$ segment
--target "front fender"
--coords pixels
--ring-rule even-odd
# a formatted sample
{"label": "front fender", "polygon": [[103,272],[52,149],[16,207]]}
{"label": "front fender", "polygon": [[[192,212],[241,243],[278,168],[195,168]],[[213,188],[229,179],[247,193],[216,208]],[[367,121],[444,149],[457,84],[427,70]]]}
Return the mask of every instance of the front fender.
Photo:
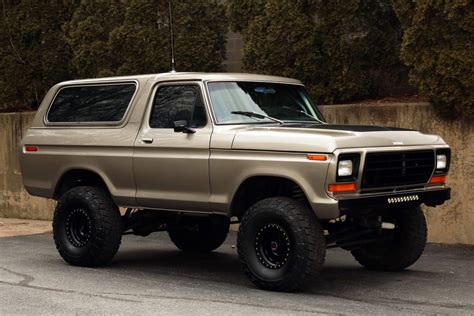
{"label": "front fender", "polygon": [[[266,176],[277,177],[290,180],[298,185],[305,194],[313,210],[318,217],[324,219],[337,217],[339,213],[337,202],[328,196],[325,188],[325,184],[329,165],[334,157],[330,154],[326,154],[328,158],[326,161],[313,161],[307,159],[307,153],[299,153],[264,151],[224,150],[211,150],[210,163],[211,207],[214,212],[230,215],[230,207],[233,199],[241,184],[251,177]],[[334,207],[318,207],[327,204],[334,204]]]}

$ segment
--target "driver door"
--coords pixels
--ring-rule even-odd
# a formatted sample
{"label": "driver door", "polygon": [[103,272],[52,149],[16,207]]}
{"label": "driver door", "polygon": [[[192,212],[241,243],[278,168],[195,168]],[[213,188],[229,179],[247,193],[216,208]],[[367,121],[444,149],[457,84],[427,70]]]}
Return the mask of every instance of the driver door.
{"label": "driver door", "polygon": [[[133,167],[137,189],[136,196],[137,203],[140,207],[160,209],[197,211],[209,211],[210,186],[209,181],[209,147],[212,130],[212,124],[204,106],[203,87],[200,82],[174,82],[170,83],[163,83],[156,86],[134,146]],[[174,127],[174,121],[185,121],[195,133],[175,132]]]}

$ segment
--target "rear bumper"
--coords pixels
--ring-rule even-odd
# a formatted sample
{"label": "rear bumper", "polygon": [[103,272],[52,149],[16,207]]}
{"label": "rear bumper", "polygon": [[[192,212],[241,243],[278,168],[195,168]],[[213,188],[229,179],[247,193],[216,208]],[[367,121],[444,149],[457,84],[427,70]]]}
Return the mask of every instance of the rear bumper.
{"label": "rear bumper", "polygon": [[364,213],[379,210],[398,208],[405,208],[414,207],[423,204],[430,206],[435,206],[443,204],[446,201],[450,199],[451,188],[443,188],[439,189],[426,191],[408,192],[403,193],[389,194],[367,197],[363,197],[339,200],[338,205],[341,215],[357,213]]}

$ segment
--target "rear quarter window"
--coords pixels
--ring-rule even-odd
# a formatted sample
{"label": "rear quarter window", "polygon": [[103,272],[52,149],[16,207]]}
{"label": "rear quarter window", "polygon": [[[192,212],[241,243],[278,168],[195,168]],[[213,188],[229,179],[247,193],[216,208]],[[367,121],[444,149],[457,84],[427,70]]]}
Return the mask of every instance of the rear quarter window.
{"label": "rear quarter window", "polygon": [[47,115],[48,122],[57,123],[92,122],[120,122],[124,116],[136,90],[136,85],[133,83],[125,83],[121,84],[104,84],[81,86],[73,86],[62,88],[57,94],[51,106]]}

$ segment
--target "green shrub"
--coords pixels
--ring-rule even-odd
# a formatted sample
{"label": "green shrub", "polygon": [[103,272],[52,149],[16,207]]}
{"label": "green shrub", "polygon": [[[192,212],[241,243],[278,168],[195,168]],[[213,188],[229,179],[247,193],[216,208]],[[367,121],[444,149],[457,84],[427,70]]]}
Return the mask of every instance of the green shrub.
{"label": "green shrub", "polygon": [[435,108],[440,114],[450,117],[457,117],[461,116],[474,117],[474,2],[470,0],[441,0],[437,1],[419,0],[414,3],[410,0],[395,0],[395,8],[405,29],[401,53],[401,58],[410,68],[410,81],[419,88],[421,94],[428,96]]}
{"label": "green shrub", "polygon": [[253,20],[261,11],[265,6],[268,0],[248,0],[232,1],[232,0],[227,2],[227,6],[226,7],[229,20],[232,29],[237,32],[241,32],[245,30]]}
{"label": "green shrub", "polygon": [[[73,64],[79,77],[91,77],[113,75],[127,75],[141,73],[154,73],[171,71],[171,54],[169,23],[169,10],[168,1],[151,0],[111,1],[83,1],[75,12],[72,21],[66,26],[69,42],[74,51]],[[178,71],[220,71],[225,55],[225,43],[227,27],[227,22],[223,5],[217,4],[213,1],[200,1],[183,0],[172,2],[174,31],[175,37],[175,54]]]}
{"label": "green shrub", "polygon": [[27,0],[25,1],[3,1],[0,23],[0,96],[0,110],[33,109],[38,105],[44,94],[53,84],[70,78],[70,61],[72,53],[67,43],[61,28],[65,21],[69,20],[75,5],[75,1],[56,1],[53,9],[41,1]]}
{"label": "green shrub", "polygon": [[[126,11],[124,22],[117,28],[112,31],[110,37],[110,45],[116,59],[120,61],[120,65],[115,71],[119,74],[165,72],[170,70],[171,50],[170,42],[168,2],[153,0],[137,0],[131,2]],[[222,69],[222,63],[225,57],[225,42],[227,30],[227,20],[224,13],[224,7],[211,1],[201,1],[184,0],[173,2],[173,19],[175,39],[175,58],[178,71],[217,71]]]}
{"label": "green shrub", "polygon": [[[23,0],[3,0],[2,5],[2,18],[0,24],[0,110],[35,109],[47,90],[55,83],[74,78],[84,78],[145,73],[168,72],[171,67],[168,1],[150,0],[106,0],[102,1],[84,0],[43,1]],[[225,57],[225,44],[228,27],[225,9],[219,0],[182,0],[173,2],[174,25],[177,71],[218,71],[222,69],[222,63]]]}
{"label": "green shrub", "polygon": [[294,77],[306,83],[311,93],[319,103],[331,103],[378,96],[385,83],[403,80],[403,67],[399,61],[398,54],[401,39],[399,22],[394,13],[389,0],[337,0],[327,1],[305,0],[289,1],[281,0],[253,1],[229,0],[227,8],[230,22],[234,30],[241,31],[244,42],[243,66],[248,71]]}
{"label": "green shrub", "polygon": [[71,20],[64,27],[68,42],[73,52],[71,63],[74,70],[74,77],[81,78],[85,78],[109,76],[114,74],[113,70],[119,67],[114,52],[110,49],[109,40],[109,33],[122,24],[125,14],[126,5],[124,1],[116,0],[103,1],[83,0],[75,11]]}

